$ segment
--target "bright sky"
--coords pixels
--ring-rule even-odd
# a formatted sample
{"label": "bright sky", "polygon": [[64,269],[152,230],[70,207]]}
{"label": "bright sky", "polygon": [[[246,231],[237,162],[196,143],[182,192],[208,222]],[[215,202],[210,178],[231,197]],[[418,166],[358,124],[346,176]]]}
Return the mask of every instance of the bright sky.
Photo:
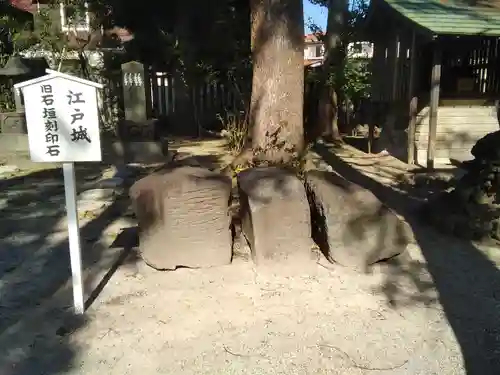
{"label": "bright sky", "polygon": [[304,10],[305,32],[310,34],[310,30],[308,26],[310,19],[324,30],[326,27],[327,13],[327,9],[316,5],[311,4],[309,0],[304,0]]}

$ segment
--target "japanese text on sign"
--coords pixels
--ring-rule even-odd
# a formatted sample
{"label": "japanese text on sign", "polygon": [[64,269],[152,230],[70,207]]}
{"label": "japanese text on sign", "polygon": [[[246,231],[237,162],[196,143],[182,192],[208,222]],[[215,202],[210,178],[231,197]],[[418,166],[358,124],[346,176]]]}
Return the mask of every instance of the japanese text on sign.
{"label": "japanese text on sign", "polygon": [[53,87],[49,84],[41,85],[41,94],[42,92],[41,100],[43,104],[43,112],[42,114],[45,126],[45,131],[46,153],[51,156],[55,157],[59,155],[60,151],[57,116],[55,108],[53,107],[54,103]]}
{"label": "japanese text on sign", "polygon": [[90,137],[88,133],[88,129],[82,125],[80,125],[81,121],[85,118],[85,114],[78,106],[78,104],[85,104],[85,101],[83,97],[83,93],[79,92],[74,92],[68,89],[67,99],[68,97],[68,104],[72,107],[71,120],[71,141],[74,142],[85,141],[91,143]]}
{"label": "japanese text on sign", "polygon": [[98,89],[102,89],[103,85],[64,73],[47,69],[47,75],[13,85],[16,89],[21,91],[24,99],[26,123],[31,161],[52,163],[57,162],[68,163],[101,161],[102,157]]}

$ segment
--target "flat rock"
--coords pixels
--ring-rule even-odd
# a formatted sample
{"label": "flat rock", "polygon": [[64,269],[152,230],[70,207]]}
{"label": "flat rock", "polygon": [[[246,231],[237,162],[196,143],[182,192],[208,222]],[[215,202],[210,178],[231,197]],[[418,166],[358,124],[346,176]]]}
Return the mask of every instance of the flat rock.
{"label": "flat rock", "polygon": [[335,173],[316,171],[306,173],[306,183],[313,219],[313,237],[320,248],[329,261],[360,270],[365,270],[374,263],[391,258],[404,252],[410,240],[409,235],[403,222],[373,194],[369,191],[348,181]]}
{"label": "flat rock", "polygon": [[0,165],[0,176],[6,174],[11,174],[20,171],[20,169],[15,165]]}
{"label": "flat rock", "polygon": [[228,209],[231,191],[231,178],[199,167],[184,166],[165,170],[160,173],[150,175],[136,182],[130,189],[130,195],[139,226],[139,247],[142,257],[147,264],[159,270],[172,270],[181,266],[193,268],[209,267],[230,264],[232,252],[232,242]]}
{"label": "flat rock", "polygon": [[111,188],[118,188],[123,186],[124,184],[124,178],[118,177],[112,177],[110,178],[106,178],[98,181],[96,184],[99,188],[104,188],[102,189]]}
{"label": "flat rock", "polygon": [[310,212],[304,185],[292,172],[276,167],[260,167],[245,170],[238,174],[238,182],[240,201],[240,216],[242,223],[242,230],[249,243],[253,260],[256,264],[273,262],[294,261],[309,261],[313,259],[310,221]]}
{"label": "flat rock", "polygon": [[100,200],[81,200],[83,201],[78,201],[78,208],[79,212],[98,212],[104,208],[108,207],[113,203]]}
{"label": "flat rock", "polygon": [[101,201],[106,200],[104,201],[112,200],[116,197],[117,193],[115,189],[107,188],[96,188],[98,189],[93,189],[87,190],[78,195],[78,199],[81,201]]}

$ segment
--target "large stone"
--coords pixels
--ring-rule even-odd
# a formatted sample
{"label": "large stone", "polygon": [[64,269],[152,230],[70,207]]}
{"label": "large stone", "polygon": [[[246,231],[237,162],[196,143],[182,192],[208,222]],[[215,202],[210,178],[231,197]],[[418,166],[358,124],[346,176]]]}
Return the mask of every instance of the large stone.
{"label": "large stone", "polygon": [[276,261],[307,261],[313,259],[309,208],[306,193],[302,182],[292,173],[278,167],[260,167],[246,170],[238,174],[238,182],[240,201],[240,216],[242,223],[242,231],[250,245],[252,257],[256,264],[266,263]]}
{"label": "large stone", "polygon": [[325,256],[330,261],[362,271],[377,262],[391,258],[404,252],[409,242],[409,236],[404,223],[375,196],[369,191],[353,184],[335,173],[313,171],[306,174],[306,186],[311,207],[313,222],[313,237]]}
{"label": "large stone", "polygon": [[172,159],[171,158],[168,153],[168,144],[165,138],[164,140],[136,141],[116,141],[111,144],[111,148],[107,149],[106,158],[108,160],[125,164],[132,163],[165,163]]}
{"label": "large stone", "polygon": [[168,139],[164,137],[154,136],[143,136],[137,135],[136,137],[130,136],[124,136],[116,139],[108,136],[102,137],[101,142],[103,158],[104,163],[118,165],[124,165],[136,163],[142,164],[159,163],[166,163],[172,160],[172,153],[168,151]]}
{"label": "large stone", "polygon": [[0,126],[2,134],[27,134],[27,129],[25,116],[24,112],[10,112],[6,113],[0,113]]}
{"label": "large stone", "polygon": [[500,147],[499,149],[500,141],[500,130],[498,130],[487,134],[478,140],[472,148],[471,153],[477,160],[494,161],[500,160]]}
{"label": "large stone", "polygon": [[27,134],[0,133],[0,155],[6,155],[11,156],[15,153],[29,153],[29,143]]}
{"label": "large stone", "polygon": [[193,268],[207,267],[230,264],[232,252],[232,239],[230,229],[230,219],[228,209],[231,191],[231,182],[230,178],[202,168],[185,166],[166,170],[159,174],[152,174],[136,182],[130,189],[130,194],[139,225],[140,235],[140,251],[145,262],[156,269],[171,270],[181,266]]}

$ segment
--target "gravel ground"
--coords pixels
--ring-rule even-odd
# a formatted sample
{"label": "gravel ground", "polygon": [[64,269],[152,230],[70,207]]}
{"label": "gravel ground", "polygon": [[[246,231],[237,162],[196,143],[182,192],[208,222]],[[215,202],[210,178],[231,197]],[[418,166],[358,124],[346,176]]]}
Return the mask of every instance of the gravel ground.
{"label": "gravel ground", "polygon": [[[320,259],[317,263],[298,265],[294,267],[256,268],[247,260],[248,248],[240,244],[233,265],[201,270],[179,269],[173,272],[157,272],[144,265],[132,252],[110,278],[85,315],[79,318],[70,315],[71,297],[67,272],[68,260],[61,249],[66,247],[62,231],[45,237],[18,223],[17,236],[3,229],[0,257],[0,375],[152,374],[381,374],[500,375],[500,252],[494,248],[486,248],[444,237],[430,230],[415,225],[407,218],[414,231],[415,243],[410,245],[408,256],[377,266],[369,274],[358,274]],[[84,258],[90,258],[86,268],[87,292],[96,289],[120,254],[121,245],[109,246],[120,228],[134,225],[123,219],[107,221],[97,244],[84,251]],[[65,268],[65,283],[56,276],[58,287],[52,295],[42,295],[57,270]],[[22,254],[4,263],[7,245]],[[12,215],[12,199],[8,199],[9,207],[3,213]],[[55,215],[49,212],[47,218],[41,216],[36,223],[40,223]],[[15,222],[24,223],[18,214]]]}
{"label": "gravel ground", "polygon": [[[35,315],[4,334],[0,338],[0,373],[12,375],[61,374],[274,374],[441,374],[498,374],[499,367],[489,367],[486,355],[474,358],[482,363],[482,372],[466,371],[462,350],[435,288],[431,277],[423,263],[423,256],[418,246],[410,245],[411,258],[376,267],[371,274],[359,274],[321,260],[317,263],[273,270],[269,268],[255,268],[251,262],[238,257],[231,266],[200,270],[181,269],[166,273],[154,271],[132,256],[117,271],[89,310],[83,322],[62,313],[60,307],[69,300],[68,290],[58,295]],[[100,279],[106,270],[97,264],[99,271],[95,277]],[[477,314],[478,327],[486,322]]]}
{"label": "gravel ground", "polygon": [[404,289],[400,307],[390,307],[381,287],[386,282],[387,272],[380,268],[370,275],[358,275],[337,266],[315,264],[276,271],[269,269],[254,269],[251,263],[237,259],[231,266],[202,270],[181,269],[170,273],[156,272],[139,263],[125,265],[117,271],[90,310],[80,329],[73,328],[63,316],[54,315],[54,310],[43,313],[40,321],[15,333],[17,348],[8,348],[12,341],[0,340],[3,374],[208,374],[367,374],[375,371],[382,374],[465,374],[459,346],[439,304],[419,302],[408,303],[409,298],[421,293],[410,280],[398,280],[399,287]]}

